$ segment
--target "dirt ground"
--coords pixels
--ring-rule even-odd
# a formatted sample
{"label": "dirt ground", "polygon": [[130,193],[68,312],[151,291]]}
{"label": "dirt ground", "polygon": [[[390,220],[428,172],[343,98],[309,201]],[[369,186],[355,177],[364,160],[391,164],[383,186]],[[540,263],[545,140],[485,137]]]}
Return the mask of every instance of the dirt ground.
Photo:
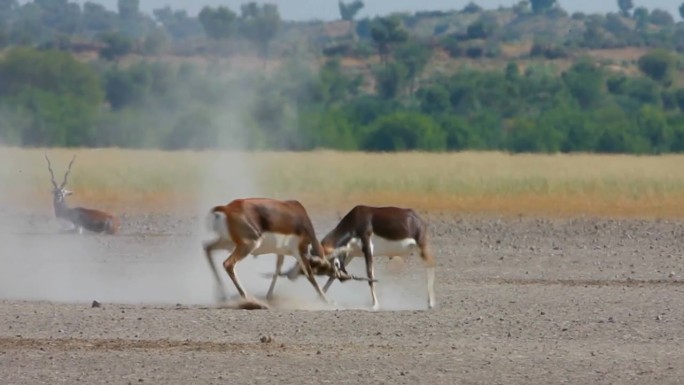
{"label": "dirt ground", "polygon": [[[430,214],[432,244],[437,260],[437,309],[426,310],[425,272],[418,260],[378,260],[380,312],[371,312],[368,284],[360,282],[335,283],[329,292],[333,305],[323,306],[306,280],[279,280],[272,310],[231,310],[214,302],[214,284],[199,244],[207,235],[198,230],[201,220],[170,215],[125,216],[123,233],[117,237],[55,234],[58,224],[48,217],[33,216],[23,223],[5,220],[0,228],[0,264],[0,374],[3,384],[130,384],[143,383],[164,384],[285,383],[300,384],[349,383],[426,384],[611,384],[680,383],[684,373],[684,271],[682,263],[684,244],[684,221],[654,220],[491,218]],[[274,255],[246,259],[236,270],[250,294],[263,297],[270,281],[260,274],[273,272]],[[320,215],[313,218],[320,236],[332,227],[337,216]],[[359,258],[350,265],[353,272],[364,273],[363,263]],[[226,278],[224,290],[233,296],[236,290]],[[92,300],[100,301],[101,307],[91,307]],[[15,215],[4,209],[3,219]]]}

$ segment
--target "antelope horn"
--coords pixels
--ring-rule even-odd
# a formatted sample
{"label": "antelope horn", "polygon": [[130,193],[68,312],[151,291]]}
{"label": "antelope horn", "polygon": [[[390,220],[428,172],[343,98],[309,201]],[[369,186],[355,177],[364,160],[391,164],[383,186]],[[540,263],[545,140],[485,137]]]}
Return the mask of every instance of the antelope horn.
{"label": "antelope horn", "polygon": [[71,170],[72,165],[75,159],[76,155],[74,153],[74,155],[68,166],[68,168],[64,176],[64,179],[62,183],[60,188],[64,188],[67,182],[67,179],[69,174]]}
{"label": "antelope horn", "polygon": [[56,190],[58,187],[55,181],[54,176],[53,170],[52,170],[50,161],[47,155],[48,154],[44,154],[46,160],[48,165],[48,169],[50,173],[51,177],[51,181],[53,185],[53,186]]}
{"label": "antelope horn", "polygon": [[[370,282],[378,282],[378,279],[371,279],[367,277],[359,276],[337,272],[338,273],[326,274],[317,274],[320,275],[325,275],[334,277],[341,281],[352,280]],[[268,278],[272,278],[274,274],[265,273],[261,273],[263,277]],[[287,272],[281,272],[277,275],[280,277],[287,277]]]}

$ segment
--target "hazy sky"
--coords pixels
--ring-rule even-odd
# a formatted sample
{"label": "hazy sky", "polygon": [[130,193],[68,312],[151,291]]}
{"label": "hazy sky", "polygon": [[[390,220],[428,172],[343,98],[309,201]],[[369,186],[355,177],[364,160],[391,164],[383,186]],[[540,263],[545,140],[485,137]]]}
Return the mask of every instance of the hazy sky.
{"label": "hazy sky", "polygon": [[[365,8],[360,12],[359,17],[381,15],[396,11],[440,10],[461,9],[470,0],[364,0]],[[327,20],[339,18],[338,0],[271,0],[266,2],[277,4],[284,19],[293,20],[320,19]],[[150,10],[168,5],[175,9],[185,8],[191,15],[195,15],[205,5],[215,6],[220,5],[226,5],[237,11],[241,5],[249,0],[140,0],[142,11],[152,14]],[[617,11],[617,0],[559,0],[560,5],[567,11],[600,12]],[[683,0],[634,0],[635,6],[645,6],[650,9],[661,8],[669,11],[679,21],[678,7]],[[519,0],[475,0],[476,3],[485,8],[494,8],[500,5],[510,6]],[[112,9],[116,9],[117,0],[89,0],[104,5]],[[265,1],[256,1],[260,3]]]}

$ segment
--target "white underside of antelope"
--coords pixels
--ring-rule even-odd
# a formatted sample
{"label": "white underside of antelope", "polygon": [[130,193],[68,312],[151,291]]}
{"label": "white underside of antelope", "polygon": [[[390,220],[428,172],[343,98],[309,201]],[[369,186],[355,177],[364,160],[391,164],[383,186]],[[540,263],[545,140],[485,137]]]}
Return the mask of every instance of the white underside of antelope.
{"label": "white underside of antelope", "polygon": [[[419,251],[417,243],[413,238],[409,238],[398,240],[389,240],[374,234],[370,237],[371,253],[375,256],[383,256],[387,257],[402,256],[410,256],[418,253]],[[356,237],[351,239],[347,246],[349,251],[349,255],[353,257],[363,257],[362,244],[361,239]]]}
{"label": "white underside of antelope", "polygon": [[[261,237],[254,241],[251,253],[254,257],[266,254],[272,254],[299,255],[298,246],[301,241],[301,237],[295,235],[291,235],[269,232],[264,232]],[[215,213],[212,226],[214,231],[226,245],[225,249],[232,250],[235,246],[231,240],[228,227],[223,213]]]}
{"label": "white underside of antelope", "polygon": [[81,235],[83,234],[83,227],[79,226],[78,226],[67,220],[61,219],[60,218],[58,223],[59,223],[61,228],[62,228],[61,232],[64,233],[77,233]]}

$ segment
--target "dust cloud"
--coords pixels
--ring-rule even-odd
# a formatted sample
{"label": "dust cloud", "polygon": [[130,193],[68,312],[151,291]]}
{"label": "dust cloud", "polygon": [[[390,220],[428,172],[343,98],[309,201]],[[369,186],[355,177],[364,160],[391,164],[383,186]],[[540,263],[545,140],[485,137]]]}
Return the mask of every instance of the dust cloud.
{"label": "dust cloud", "polygon": [[[254,177],[255,171],[244,157],[245,126],[238,113],[248,106],[252,96],[243,86],[240,90],[226,90],[226,109],[214,119],[222,128],[219,138],[220,149],[211,152],[210,161],[197,167],[201,177],[201,192],[191,204],[196,214],[190,219],[172,211],[163,215],[128,212],[124,208],[116,214],[125,214],[121,234],[113,236],[90,234],[60,234],[59,230],[69,226],[55,218],[51,206],[49,173],[45,167],[45,180],[30,182],[34,191],[44,191],[45,204],[40,204],[41,209],[26,209],[14,206],[7,193],[14,169],[10,151],[4,151],[0,144],[0,262],[0,300],[39,300],[65,302],[89,302],[95,300],[105,303],[211,305],[220,305],[216,296],[217,287],[202,249],[202,243],[215,237],[207,227],[207,215],[211,207],[227,203],[236,198],[265,195]],[[273,308],[317,310],[337,309],[370,309],[371,297],[367,282],[335,282],[327,295],[335,303],[326,305],[319,300],[313,287],[303,276],[292,282],[284,277],[277,280]],[[417,280],[418,286],[413,287],[404,280],[385,272],[381,262],[376,262],[377,290],[382,310],[425,309],[424,276]],[[239,278],[249,294],[257,298],[264,298],[271,279],[263,274],[273,274],[275,267],[275,254],[256,257],[248,256],[235,267]],[[234,298],[238,293],[220,264],[229,256],[226,251],[215,251],[212,262],[217,266],[223,285],[221,291]],[[56,179],[60,181],[69,159],[51,158]],[[356,275],[365,275],[365,266],[362,259],[356,258],[348,269]],[[66,200],[71,207],[78,206],[78,193]],[[284,270],[296,263],[293,256],[286,256]],[[79,173],[77,160],[72,171],[72,178]],[[331,229],[317,228],[318,237]],[[321,277],[317,279],[322,286],[326,279]]]}

